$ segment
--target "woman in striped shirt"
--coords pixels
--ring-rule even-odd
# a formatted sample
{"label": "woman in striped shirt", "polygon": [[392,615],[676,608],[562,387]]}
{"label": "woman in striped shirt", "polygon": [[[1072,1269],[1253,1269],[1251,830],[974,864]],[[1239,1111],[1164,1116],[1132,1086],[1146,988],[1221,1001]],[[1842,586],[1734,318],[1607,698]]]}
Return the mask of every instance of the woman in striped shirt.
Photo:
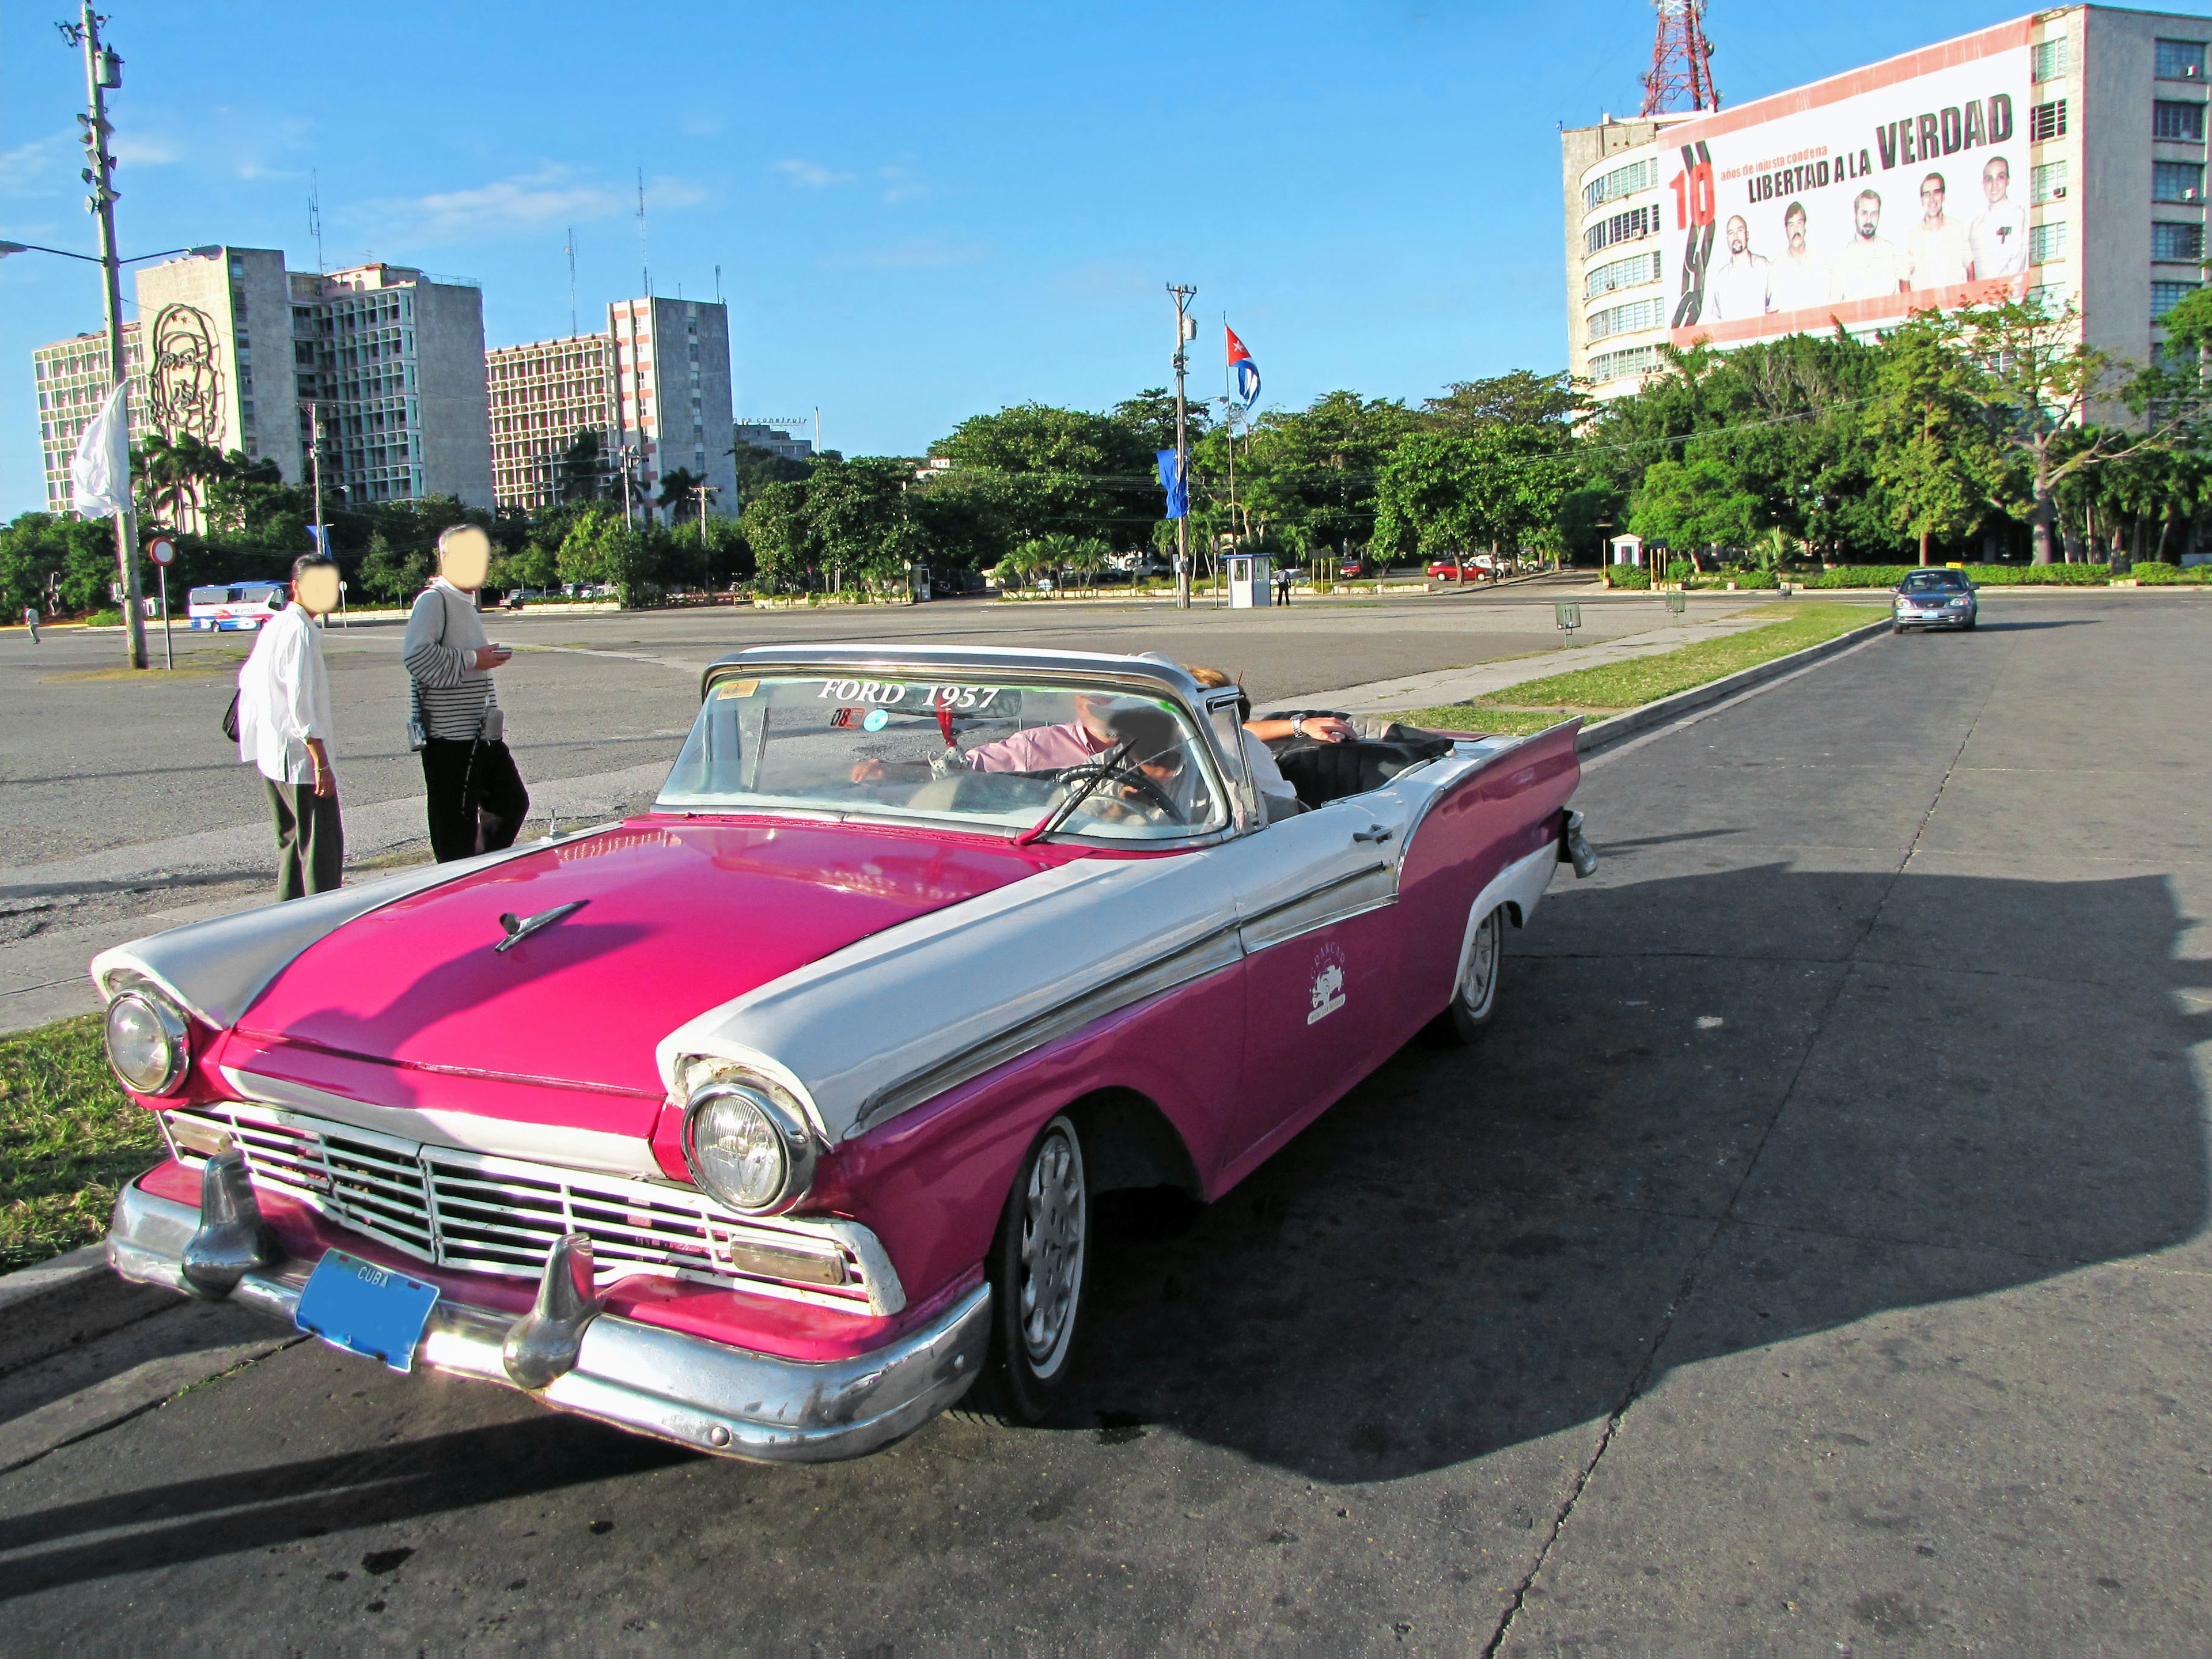
{"label": "woman in striped shirt", "polygon": [[511,846],[527,813],[529,798],[503,737],[503,714],[496,700],[491,673],[511,659],[511,651],[489,642],[480,619],[477,599],[488,572],[490,541],[481,527],[465,524],[447,529],[438,539],[440,573],[412,606],[402,647],[416,719],[420,722],[429,832],[434,858],[442,862]]}

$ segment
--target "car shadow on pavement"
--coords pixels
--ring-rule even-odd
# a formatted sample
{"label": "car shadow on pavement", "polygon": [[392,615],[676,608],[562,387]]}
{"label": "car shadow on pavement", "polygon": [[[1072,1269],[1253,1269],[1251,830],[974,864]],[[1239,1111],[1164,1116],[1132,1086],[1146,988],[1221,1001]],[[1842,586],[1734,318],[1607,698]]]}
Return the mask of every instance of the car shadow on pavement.
{"label": "car shadow on pavement", "polygon": [[[1124,1224],[1102,1245],[1084,1388],[1063,1425],[1155,1423],[1316,1479],[1373,1481],[1437,1468],[1607,1416],[1664,1369],[1853,1322],[1883,1310],[1980,1295],[2183,1243],[2207,1221],[2206,1115],[2185,1052],[2212,1025],[2212,997],[2185,1012],[2181,992],[2212,987],[2212,964],[2172,958],[2181,917],[2162,878],[2052,883],[1923,875],[1802,873],[1779,867],[1674,878],[1559,896],[1532,935],[1546,954],[1510,954],[1496,1027],[1472,1052],[1407,1047],[1239,1188],[1178,1226]],[[1849,959],[1790,955],[1793,917],[1826,944],[1838,910],[1869,922]],[[1670,916],[1709,919],[1656,955],[1623,950]]]}
{"label": "car shadow on pavement", "polygon": [[343,1454],[182,1480],[0,1518],[0,1553],[14,1553],[0,1581],[0,1600],[11,1600],[68,1584],[252,1551],[650,1471],[695,1459],[699,1454],[573,1418],[544,1414]]}

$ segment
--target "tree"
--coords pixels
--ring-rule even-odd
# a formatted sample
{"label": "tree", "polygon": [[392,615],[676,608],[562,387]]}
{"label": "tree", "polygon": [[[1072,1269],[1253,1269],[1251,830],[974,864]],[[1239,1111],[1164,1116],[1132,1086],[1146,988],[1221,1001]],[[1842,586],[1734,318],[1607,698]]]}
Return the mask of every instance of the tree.
{"label": "tree", "polygon": [[670,522],[673,524],[688,510],[691,510],[696,518],[696,503],[690,492],[705,482],[704,477],[679,467],[663,474],[656,501],[659,507],[669,514]]}
{"label": "tree", "polygon": [[927,536],[908,512],[904,489],[911,476],[910,464],[887,458],[866,458],[818,465],[806,485],[805,515],[823,568],[836,590],[855,581],[879,590],[903,586],[907,566],[927,562]]}
{"label": "tree", "polygon": [[1960,348],[1961,328],[1957,321],[1932,310],[1917,313],[1888,336],[1877,378],[1879,396],[1869,413],[1869,426],[1876,447],[1875,476],[1888,495],[1892,523],[1917,538],[1919,564],[1928,565],[1931,537],[1950,541],[1971,533],[1985,517],[2001,465],[1989,431],[1981,370]]}
{"label": "tree", "polygon": [[1053,533],[1098,537],[1119,546],[1135,539],[1135,527],[1157,516],[1159,500],[1152,445],[1136,428],[1117,417],[1029,403],[970,417],[931,447],[930,454],[952,462],[951,467],[932,470],[920,487],[932,496],[958,496],[966,500],[986,557],[994,559],[1020,543]]}
{"label": "tree", "polygon": [[2071,301],[2055,319],[2038,301],[2009,301],[1960,313],[1963,344],[1983,365],[1987,398],[2007,416],[1992,427],[1995,443],[2014,463],[2008,497],[2032,528],[2033,563],[2052,563],[2057,489],[2069,477],[2091,471],[2142,439],[2113,427],[2090,433],[2084,426],[2092,402],[2111,388],[2116,370],[2109,356],[2080,339],[2079,313]]}
{"label": "tree", "polygon": [[655,538],[626,525],[619,514],[601,507],[578,518],[560,546],[556,560],[558,574],[564,582],[599,584],[611,586],[622,608],[629,609],[643,601],[659,572],[660,550]]}
{"label": "tree", "polygon": [[1591,410],[1588,398],[1576,389],[1567,372],[1542,375],[1528,370],[1516,370],[1504,376],[1449,384],[1443,397],[1424,400],[1423,413],[1429,422],[1444,429],[1462,430],[1479,426],[1512,426],[1566,429]]}
{"label": "tree", "polygon": [[1650,465],[1632,504],[1628,526],[1638,536],[1676,552],[1692,554],[1698,549],[1714,546],[1739,550],[1749,548],[1757,534],[1758,501],[1724,464],[1710,457],[1680,462],[1662,460]]}
{"label": "tree", "polygon": [[597,501],[605,493],[606,483],[600,435],[597,429],[580,429],[562,453],[559,464],[557,492],[561,503],[584,503]]}
{"label": "tree", "polygon": [[1270,411],[1238,451],[1239,490],[1257,532],[1302,553],[1323,545],[1346,553],[1368,543],[1375,530],[1377,479],[1401,441],[1414,428],[1416,418],[1396,399],[1365,399],[1355,392],[1340,390],[1324,393],[1303,411]]}
{"label": "tree", "polygon": [[1403,441],[1382,471],[1374,543],[1394,555],[1464,553],[1486,544],[1494,549],[1518,546],[1530,532],[1552,528],[1572,479],[1572,469],[1557,434],[1528,427],[1485,427],[1462,432],[1432,431],[1416,434]]}
{"label": "tree", "polygon": [[[1127,428],[1138,444],[1151,454],[1176,447],[1176,404],[1172,391],[1165,387],[1147,388],[1115,406],[1109,417]],[[1185,422],[1186,441],[1194,444],[1212,427],[1211,407],[1205,398],[1188,403]]]}
{"label": "tree", "polygon": [[744,505],[739,519],[740,528],[755,557],[757,589],[766,595],[804,591],[821,558],[806,513],[809,484],[790,480],[761,487]]}

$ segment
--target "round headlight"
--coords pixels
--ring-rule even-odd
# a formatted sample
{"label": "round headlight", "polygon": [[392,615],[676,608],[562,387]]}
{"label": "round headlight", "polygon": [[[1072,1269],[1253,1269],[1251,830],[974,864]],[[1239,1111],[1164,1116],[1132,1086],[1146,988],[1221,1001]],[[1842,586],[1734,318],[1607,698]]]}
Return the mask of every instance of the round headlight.
{"label": "round headlight", "polygon": [[119,994],[108,1006],[106,1020],[106,1044],[112,1068],[128,1088],[140,1094],[163,1094],[173,1089],[184,1074],[187,1058],[185,1024],[181,1017],[161,999],[142,989]]}
{"label": "round headlight", "polygon": [[763,1213],[785,1208],[802,1196],[811,1183],[815,1143],[803,1119],[765,1089],[726,1080],[706,1083],[690,1094],[684,1124],[686,1161],[700,1186],[726,1206],[745,1213]]}

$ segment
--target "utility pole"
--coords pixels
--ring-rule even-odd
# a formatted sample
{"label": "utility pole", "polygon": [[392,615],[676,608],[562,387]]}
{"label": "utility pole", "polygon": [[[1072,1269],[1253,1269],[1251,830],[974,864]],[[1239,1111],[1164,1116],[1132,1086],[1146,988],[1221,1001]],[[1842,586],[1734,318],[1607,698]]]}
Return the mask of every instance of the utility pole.
{"label": "utility pole", "polygon": [[319,465],[322,434],[320,403],[313,399],[301,399],[301,404],[311,414],[310,459],[314,519],[314,537],[317,551],[328,555],[327,538],[323,512],[323,501]]}
{"label": "utility pole", "polygon": [[[126,384],[128,362],[123,337],[119,278],[112,204],[117,197],[110,178],[115,163],[106,144],[112,129],[106,118],[104,92],[121,87],[122,58],[100,40],[100,28],[108,19],[94,12],[90,0],[82,0],[79,22],[57,25],[71,46],[82,47],[85,63],[88,113],[79,115],[88,165],[81,174],[91,189],[87,205],[98,216],[112,387]],[[124,504],[114,518],[119,580],[125,613],[128,661],[134,670],[149,667],[133,507],[127,465],[123,484]],[[129,401],[126,391],[122,409],[127,432]]]}
{"label": "utility pole", "polygon": [[717,488],[709,484],[701,483],[692,486],[690,492],[697,501],[701,537],[701,547],[703,558],[707,545],[708,518],[708,506],[709,499],[720,494]]}
{"label": "utility pole", "polygon": [[1184,492],[1185,515],[1176,520],[1177,568],[1176,607],[1188,610],[1191,603],[1191,565],[1188,532],[1188,494],[1187,408],[1185,381],[1187,365],[1186,343],[1195,337],[1196,323],[1188,308],[1197,290],[1195,287],[1170,284],[1167,288],[1175,302],[1176,313],[1176,348],[1172,362],[1176,388],[1176,447],[1177,479]]}

